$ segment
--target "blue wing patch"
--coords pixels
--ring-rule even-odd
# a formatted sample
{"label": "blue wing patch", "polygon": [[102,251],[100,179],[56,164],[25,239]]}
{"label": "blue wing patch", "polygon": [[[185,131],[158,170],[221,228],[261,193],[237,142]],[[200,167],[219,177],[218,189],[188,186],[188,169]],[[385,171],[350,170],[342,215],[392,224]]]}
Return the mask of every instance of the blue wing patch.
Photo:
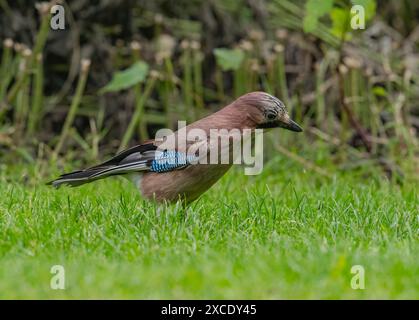
{"label": "blue wing patch", "polygon": [[188,155],[182,152],[175,151],[171,150],[166,150],[156,155],[154,160],[152,160],[150,167],[150,171],[159,173],[166,172],[182,168],[192,163],[198,159],[195,155]]}

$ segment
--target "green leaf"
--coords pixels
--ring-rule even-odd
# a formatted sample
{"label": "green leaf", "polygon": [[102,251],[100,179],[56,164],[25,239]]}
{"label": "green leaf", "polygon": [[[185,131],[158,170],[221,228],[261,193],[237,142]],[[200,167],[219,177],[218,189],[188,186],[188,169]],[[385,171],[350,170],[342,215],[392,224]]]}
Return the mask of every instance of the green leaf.
{"label": "green leaf", "polygon": [[365,20],[368,21],[375,16],[376,12],[376,0],[353,0],[351,1],[353,5],[360,5],[364,7],[365,13]]}
{"label": "green leaf", "polygon": [[379,86],[374,86],[372,90],[373,92],[376,96],[385,97],[387,96],[387,92],[383,87]]}
{"label": "green leaf", "polygon": [[311,32],[315,30],[317,26],[318,19],[331,11],[333,6],[333,0],[307,0],[305,7],[305,16],[303,22],[303,26],[304,32]]}
{"label": "green leaf", "polygon": [[214,54],[216,58],[217,64],[220,66],[223,71],[236,70],[239,68],[242,63],[244,59],[244,54],[242,50],[238,49],[233,49],[217,48],[215,49],[214,50]]}
{"label": "green leaf", "polygon": [[350,11],[345,9],[339,8],[333,8],[330,13],[330,17],[332,21],[332,25],[331,32],[336,36],[341,39],[345,33],[345,39],[349,38],[350,24]]}
{"label": "green leaf", "polygon": [[148,64],[142,61],[137,62],[127,69],[115,73],[111,81],[104,87],[100,91],[100,93],[120,91],[121,90],[129,88],[138,83],[144,82],[148,73],[149,68]]}

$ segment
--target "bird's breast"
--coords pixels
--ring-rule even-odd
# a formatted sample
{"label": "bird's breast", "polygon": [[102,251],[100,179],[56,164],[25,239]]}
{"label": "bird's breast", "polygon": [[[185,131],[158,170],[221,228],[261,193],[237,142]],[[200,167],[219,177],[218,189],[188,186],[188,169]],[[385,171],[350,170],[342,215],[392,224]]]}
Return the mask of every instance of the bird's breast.
{"label": "bird's breast", "polygon": [[149,199],[154,199],[160,202],[166,201],[170,202],[174,202],[180,199],[191,202],[198,198],[203,193],[207,190],[227,172],[231,166],[231,164],[219,165],[207,165],[199,164],[197,165],[193,165],[181,170],[176,170],[165,173],[157,173],[149,172],[142,175],[141,178],[133,178],[134,182],[139,188],[142,195]]}

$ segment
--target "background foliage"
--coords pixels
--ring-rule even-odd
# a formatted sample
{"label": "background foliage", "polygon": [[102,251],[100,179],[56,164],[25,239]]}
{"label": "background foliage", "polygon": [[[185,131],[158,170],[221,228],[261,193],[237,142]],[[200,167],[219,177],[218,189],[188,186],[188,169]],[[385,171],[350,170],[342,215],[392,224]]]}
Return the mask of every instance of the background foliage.
{"label": "background foliage", "polygon": [[[62,2],[66,10],[66,30],[50,30],[48,4],[1,0],[0,37],[3,41],[0,89],[0,139],[2,158],[33,162],[38,157],[60,158],[64,155],[90,161],[151,137],[161,126],[174,127],[177,119],[192,121],[225,105],[235,97],[252,90],[268,91],[284,100],[294,117],[305,126],[308,141],[328,144],[336,163],[353,166],[374,165],[382,166],[384,175],[401,177],[407,172],[417,174],[414,164],[417,160],[418,104],[418,5],[410,1],[393,2],[368,0],[350,1],[289,1],[285,0],[263,1],[248,0],[234,1],[81,1]],[[352,30],[349,26],[351,16],[350,9],[353,4],[363,4],[366,15],[366,30]],[[291,136],[283,133],[280,144],[289,145]],[[84,150],[82,158],[77,150]]]}

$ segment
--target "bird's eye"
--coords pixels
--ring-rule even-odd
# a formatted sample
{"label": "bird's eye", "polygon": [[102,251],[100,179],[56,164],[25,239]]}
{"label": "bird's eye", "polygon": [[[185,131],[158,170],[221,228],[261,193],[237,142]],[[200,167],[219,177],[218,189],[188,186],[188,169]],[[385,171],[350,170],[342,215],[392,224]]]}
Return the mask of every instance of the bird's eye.
{"label": "bird's eye", "polygon": [[276,119],[276,114],[272,113],[268,113],[267,115],[267,119],[269,120],[273,120]]}

